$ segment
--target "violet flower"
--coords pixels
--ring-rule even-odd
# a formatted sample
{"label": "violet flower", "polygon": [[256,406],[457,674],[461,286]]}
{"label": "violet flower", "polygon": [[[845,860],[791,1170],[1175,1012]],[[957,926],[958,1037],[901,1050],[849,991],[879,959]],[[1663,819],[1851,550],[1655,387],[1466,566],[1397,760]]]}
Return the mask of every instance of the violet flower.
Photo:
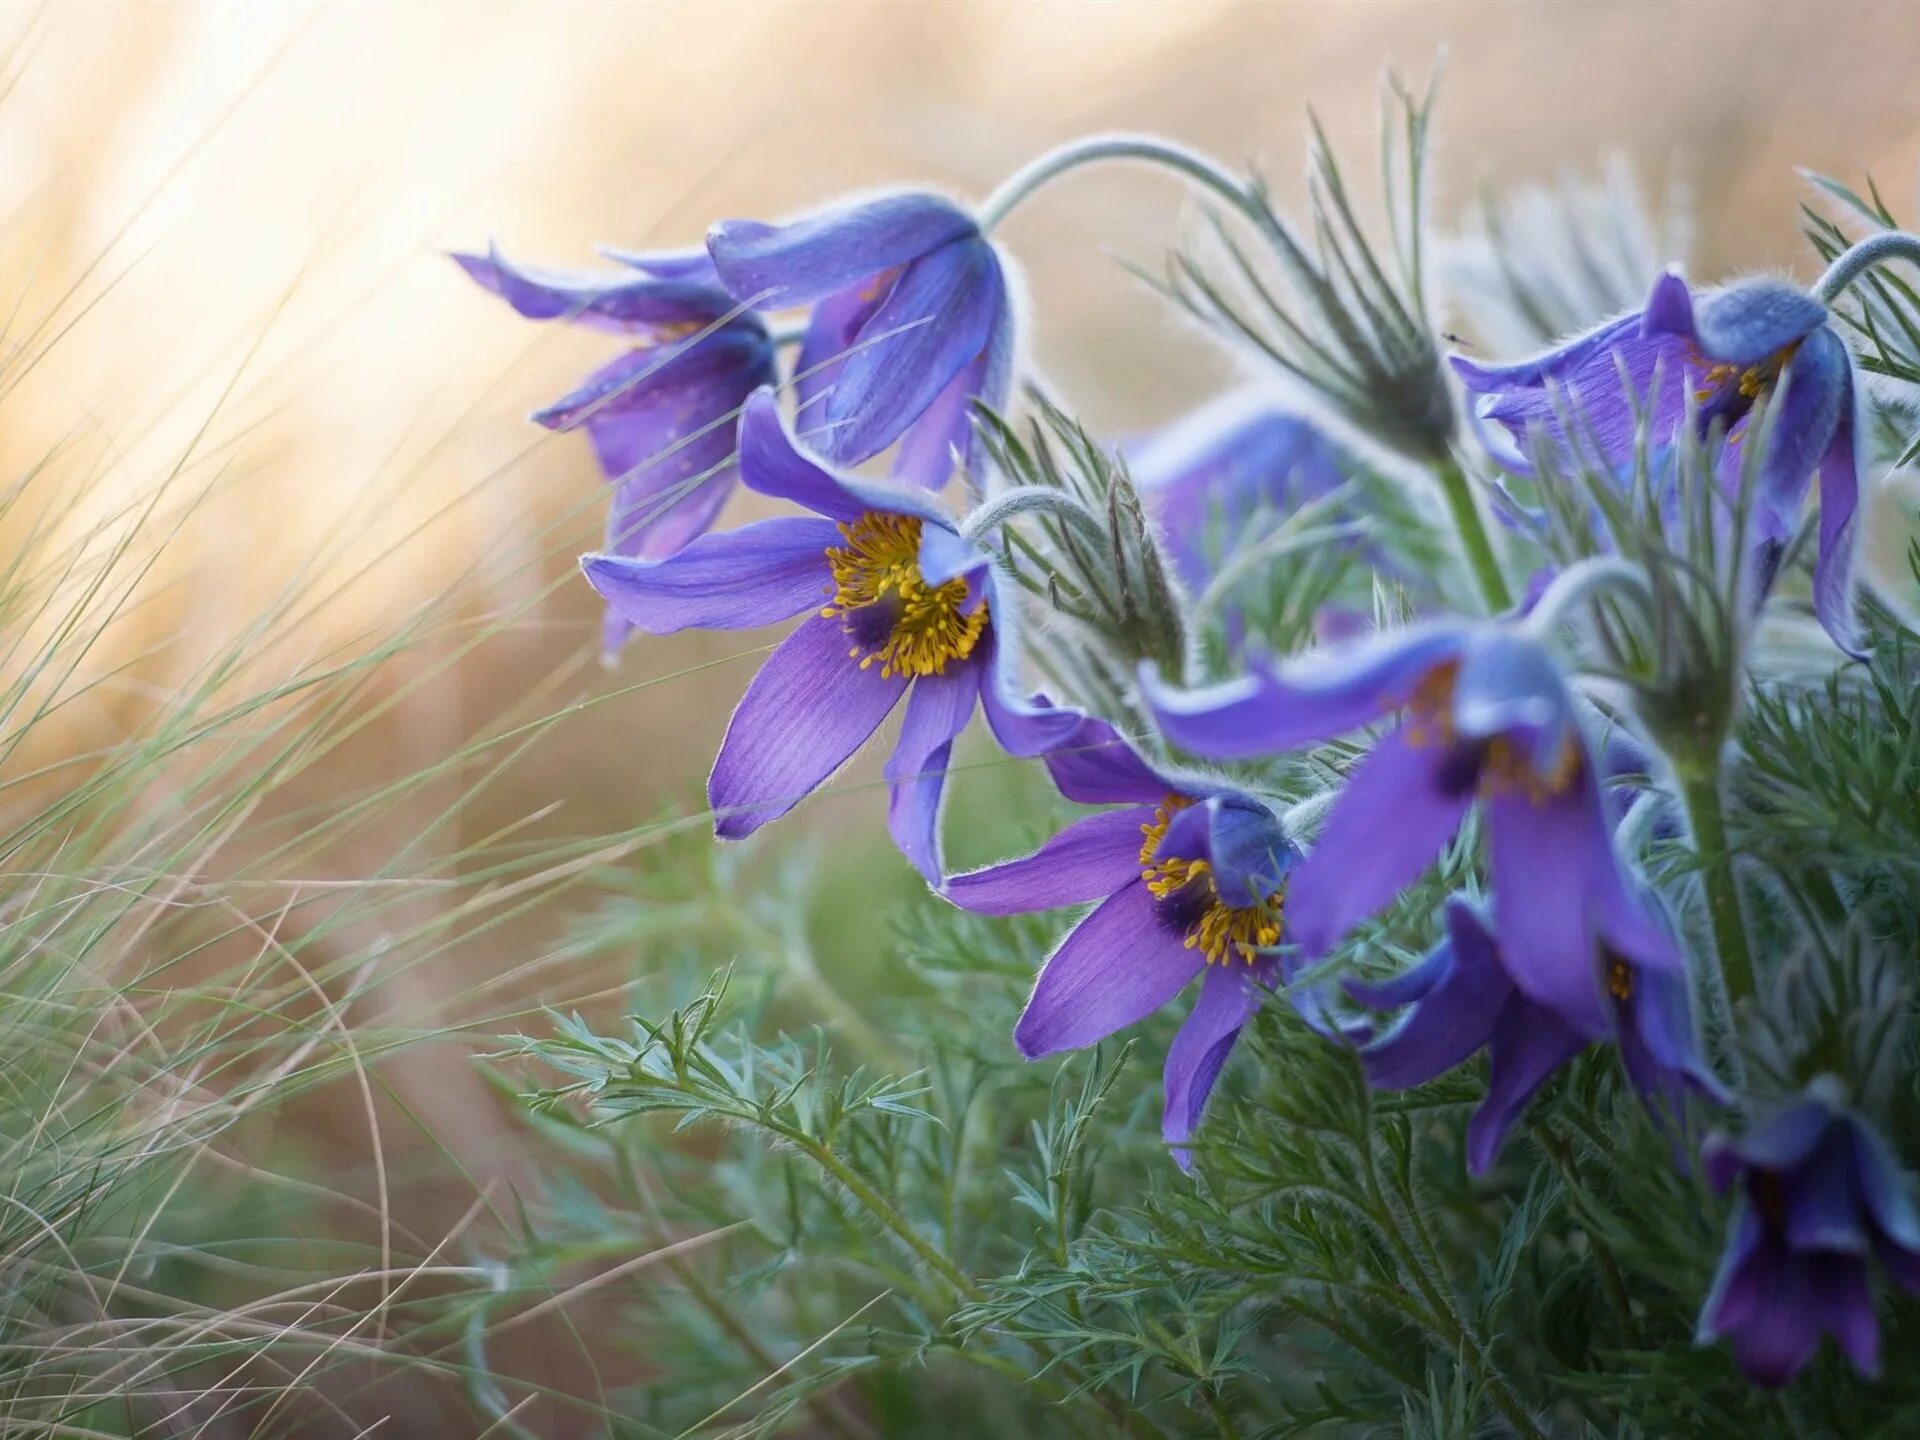
{"label": "violet flower", "polygon": [[846,761],[904,698],[907,712],[885,774],[890,789],[889,828],[901,851],[935,885],[941,876],[938,814],[951,747],[979,702],[999,742],[1013,755],[1033,756],[1066,738],[1080,719],[1076,712],[1033,707],[1016,695],[1010,633],[1016,610],[1001,601],[990,557],[958,534],[929,496],[897,487],[869,483],[824,469],[796,446],[768,389],[748,399],[740,429],[740,467],[748,488],[805,506],[813,516],[770,519],[702,537],[663,561],[591,554],[581,561],[588,579],[623,619],[651,634],[691,628],[742,629],[807,615],[766,660],[731,717],[707,786],[719,838],[740,839],[791,809]]}
{"label": "violet flower", "polygon": [[[471,277],[529,319],[567,321],[627,337],[633,347],[589,376],[581,386],[531,418],[551,430],[585,429],[615,494],[604,537],[607,550],[617,555],[658,557],[672,554],[712,525],[734,488],[737,416],[748,394],[775,379],[775,351],[762,321],[721,289],[706,258],[627,256],[634,274],[581,276],[521,268],[492,250],[485,256],[458,253],[453,257]],[[603,627],[603,652],[612,656],[635,627],[609,608]]]}
{"label": "violet flower", "polygon": [[1127,447],[1125,460],[1139,491],[1149,500],[1178,573],[1196,591],[1204,588],[1220,558],[1242,541],[1246,527],[1261,517],[1284,518],[1305,503],[1332,493],[1346,480],[1350,463],[1314,424],[1254,392],[1229,396],[1205,406],[1142,443]]}
{"label": "violet flower", "polygon": [[1165,1057],[1163,1134],[1184,1169],[1191,1163],[1186,1147],[1239,1033],[1277,976],[1288,874],[1299,853],[1268,806],[1242,791],[1162,777],[1100,721],[1087,719],[1074,736],[1046,759],[1061,793],[1083,803],[1121,806],[1074,822],[1030,855],[951,878],[941,893],[977,914],[1007,915],[1099,902],[1060,942],[1045,963],[1015,1031],[1016,1045],[1029,1060],[1092,1044],[1158,1010],[1195,979],[1204,976],[1199,997]]}
{"label": "violet flower", "polygon": [[1161,731],[1172,744],[1197,755],[1222,759],[1270,754],[1333,738],[1384,716],[1401,718],[1351,773],[1298,875],[1299,898],[1290,909],[1291,933],[1306,957],[1322,955],[1353,925],[1385,906],[1432,863],[1479,800],[1490,840],[1496,923],[1519,991],[1585,1035],[1604,1034],[1609,1024],[1598,981],[1600,947],[1648,969],[1669,968],[1679,963],[1669,938],[1631,886],[1616,855],[1590,753],[1559,666],[1544,644],[1501,622],[1433,622],[1319,653],[1204,690],[1173,691],[1148,672],[1142,679]]}
{"label": "violet flower", "polygon": [[811,305],[807,332],[795,369],[802,433],[827,460],[856,465],[899,441],[893,476],[931,490],[946,483],[956,453],[970,475],[978,463],[971,417],[973,401],[1003,409],[1010,385],[1014,342],[1012,311],[1001,259],[968,212],[937,196],[909,192],[838,206],[779,226],[739,220],[716,223],[707,242],[721,281],[738,300],[771,310]]}
{"label": "violet flower", "polygon": [[1818,1081],[1802,1097],[1737,1139],[1711,1136],[1702,1152],[1708,1176],[1719,1191],[1739,1186],[1725,1253],[1699,1321],[1699,1342],[1729,1339],[1738,1364],[1756,1383],[1775,1387],[1791,1380],[1813,1357],[1823,1333],[1831,1333],[1855,1368],[1871,1377],[1879,1371],[1879,1335],[1870,1280],[1870,1262],[1876,1258],[1894,1280],[1910,1293],[1920,1293],[1920,1225],[1906,1176],[1872,1127],[1858,1114],[1839,1105]]}
{"label": "violet flower", "polygon": [[1455,356],[1451,363],[1477,401],[1477,415],[1504,428],[1518,442],[1537,431],[1561,446],[1574,446],[1603,469],[1618,470],[1633,459],[1638,412],[1644,412],[1654,450],[1672,443],[1691,410],[1702,435],[1716,422],[1726,427],[1721,482],[1731,490],[1738,480],[1750,422],[1777,385],[1788,386],[1757,477],[1751,538],[1764,550],[1758,568],[1764,575],[1795,528],[1813,478],[1819,478],[1821,514],[1814,582],[1815,611],[1832,638],[1851,653],[1859,652],[1851,603],[1861,444],[1865,436],[1856,411],[1859,388],[1850,351],[1831,322],[1829,309],[1797,286],[1774,280],[1749,280],[1694,296],[1677,273],[1659,279],[1644,307],[1534,359],[1506,365],[1483,365]]}
{"label": "violet flower", "polygon": [[1400,1023],[1362,1049],[1360,1058],[1371,1086],[1397,1091],[1426,1083],[1485,1049],[1489,1066],[1488,1092],[1467,1126],[1467,1158],[1472,1174],[1490,1167],[1515,1119],[1553,1072],[1595,1040],[1614,1039],[1632,1084],[1655,1112],[1677,1117],[1688,1088],[1717,1099],[1721,1090],[1702,1059],[1693,1020],[1683,960],[1674,946],[1660,966],[1640,965],[1618,955],[1601,955],[1606,1003],[1605,1027],[1596,1032],[1568,1022],[1559,1013],[1528,998],[1510,971],[1505,951],[1476,907],[1457,895],[1447,902],[1445,938],[1418,965],[1387,981],[1368,983],[1348,979],[1344,989],[1358,1004],[1381,1010],[1409,1007]]}

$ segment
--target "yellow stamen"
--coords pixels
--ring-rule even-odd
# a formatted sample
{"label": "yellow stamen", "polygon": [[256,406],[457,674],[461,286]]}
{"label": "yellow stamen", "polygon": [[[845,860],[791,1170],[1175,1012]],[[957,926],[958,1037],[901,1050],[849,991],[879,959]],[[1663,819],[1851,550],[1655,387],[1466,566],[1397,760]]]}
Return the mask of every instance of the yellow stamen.
{"label": "yellow stamen", "polygon": [[1632,997],[1634,989],[1634,977],[1631,967],[1623,960],[1616,957],[1609,962],[1607,974],[1607,989],[1615,1000],[1624,1003]]}
{"label": "yellow stamen", "polygon": [[1729,382],[1736,382],[1739,396],[1749,401],[1757,401],[1771,384],[1776,380],[1799,346],[1800,341],[1793,341],[1756,365],[1743,368],[1727,363],[1708,363],[1696,348],[1692,351],[1694,358],[1705,368],[1694,391],[1696,403],[1705,404],[1715,399]]}
{"label": "yellow stamen", "polygon": [[1178,857],[1158,858],[1158,852],[1173,816],[1194,802],[1186,796],[1171,794],[1156,809],[1153,819],[1141,826],[1143,841],[1139,855],[1143,881],[1156,900],[1169,901],[1203,887],[1204,907],[1190,926],[1183,945],[1200,951],[1208,964],[1229,963],[1230,951],[1250,966],[1261,952],[1278,945],[1282,934],[1283,892],[1279,890],[1252,905],[1230,906],[1220,896],[1208,861]]}
{"label": "yellow stamen", "polygon": [[915,678],[943,673],[948,663],[969,657],[988,624],[987,606],[984,598],[967,612],[968,583],[959,577],[935,586],[926,583],[917,562],[923,522],[916,517],[884,512],[869,512],[839,527],[847,545],[825,551],[832,576],[832,600],[820,612],[824,617],[841,616],[847,633],[860,641],[849,652],[863,670],[878,663],[883,677],[899,674]]}
{"label": "yellow stamen", "polygon": [[[1537,806],[1566,791],[1578,780],[1581,772],[1581,749],[1575,736],[1567,734],[1551,768],[1544,771],[1503,735],[1488,740],[1479,773],[1481,794],[1486,797],[1525,792]],[[1453,718],[1453,693],[1460,662],[1450,660],[1439,663],[1423,675],[1404,704],[1403,728],[1407,743],[1417,748],[1451,745],[1458,739]]]}

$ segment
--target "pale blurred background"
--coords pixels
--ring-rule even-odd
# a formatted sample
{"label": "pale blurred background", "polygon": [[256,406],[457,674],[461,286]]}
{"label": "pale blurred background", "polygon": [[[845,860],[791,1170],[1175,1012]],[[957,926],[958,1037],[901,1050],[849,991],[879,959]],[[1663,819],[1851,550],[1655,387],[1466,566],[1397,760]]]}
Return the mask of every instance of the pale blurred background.
{"label": "pale blurred background", "polygon": [[[976,195],[1040,149],[1090,129],[1150,129],[1269,169],[1283,198],[1297,195],[1308,104],[1369,180],[1378,72],[1389,62],[1418,78],[1446,51],[1438,124],[1442,219],[1482,189],[1588,169],[1618,148],[1655,184],[1683,177],[1694,192],[1699,276],[1761,265],[1813,271],[1798,231],[1799,165],[1854,179],[1870,169],[1897,213],[1912,216],[1920,130],[1920,5],[1906,0],[1657,3],[1653,0],[1029,3],[689,0],[685,3],[69,3],[0,10],[0,302],[8,343],[0,364],[0,475],[18,475],[55,449],[103,510],[126,504],[180,464],[212,493],[169,546],[147,592],[89,663],[145,658],[69,710],[61,745],[102,745],[300,572],[320,598],[263,670],[349,646],[459,584],[472,601],[385,674],[395,706],[327,776],[345,794],[412,770],[505,721],[753,648],[698,635],[639,644],[613,677],[593,662],[598,605],[570,567],[600,528],[601,488],[584,438],[545,436],[522,418],[610,353],[605,337],[536,328],[477,290],[443,256],[494,239],[515,258],[558,266],[590,264],[593,244],[686,246],[719,216],[772,217],[850,189],[917,179]],[[1182,228],[1178,191],[1159,176],[1107,169],[1053,187],[1002,232],[1027,274],[1030,355],[1097,430],[1135,429],[1172,416],[1231,372],[1114,261],[1155,263]],[[430,843],[449,848],[515,823],[532,835],[596,836],[695,805],[720,720],[754,663],[744,657],[620,697],[570,720]],[[462,1005],[496,976],[551,1004],[606,990],[623,976],[553,964],[568,917],[559,907],[532,913],[403,978],[391,1003],[413,1021],[472,1018]],[[460,1050],[449,1045],[396,1060],[387,1079],[479,1183],[517,1173],[516,1140]],[[437,1188],[424,1164],[394,1202],[424,1231],[462,1209],[470,1182]],[[306,1139],[351,1177],[364,1138],[352,1118],[314,1107]],[[871,795],[813,804],[797,825],[873,827]],[[84,506],[46,519],[83,534],[100,516]],[[481,626],[506,615],[511,625],[462,654]],[[364,860],[346,852],[330,873],[351,880]]]}

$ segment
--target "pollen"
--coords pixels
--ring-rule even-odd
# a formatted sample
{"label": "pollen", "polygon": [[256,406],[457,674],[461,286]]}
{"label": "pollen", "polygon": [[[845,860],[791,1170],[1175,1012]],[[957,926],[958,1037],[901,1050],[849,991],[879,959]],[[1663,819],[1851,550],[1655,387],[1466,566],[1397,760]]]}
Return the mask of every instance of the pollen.
{"label": "pollen", "polygon": [[1634,976],[1631,968],[1626,961],[1616,957],[1610,960],[1607,970],[1606,983],[1609,994],[1616,1000],[1623,1003],[1631,999],[1634,991]]}
{"label": "pollen", "polygon": [[1452,713],[1453,689],[1459,666],[1459,661],[1449,660],[1436,665],[1422,675],[1405,704],[1405,735],[1408,743],[1416,748],[1450,744],[1455,737]]}
{"label": "pollen", "polygon": [[1537,807],[1567,792],[1581,776],[1581,748],[1572,735],[1564,738],[1551,766],[1543,770],[1504,736],[1497,736],[1488,744],[1481,774],[1482,793],[1488,797],[1525,793]]}
{"label": "pollen", "polygon": [[1143,840],[1139,855],[1143,882],[1157,902],[1198,912],[1187,926],[1184,947],[1200,951],[1208,965],[1230,963],[1233,956],[1251,966],[1261,952],[1276,946],[1281,940],[1283,896],[1279,890],[1252,905],[1228,905],[1219,894],[1209,861],[1157,855],[1173,816],[1193,802],[1188,797],[1170,794],[1156,809],[1152,820],[1141,825]]}
{"label": "pollen", "polygon": [[884,512],[869,512],[838,527],[846,543],[824,552],[832,575],[831,600],[820,612],[823,617],[841,617],[845,631],[855,642],[849,653],[863,670],[878,664],[883,678],[897,674],[913,678],[943,674],[948,664],[971,656],[989,620],[984,599],[967,611],[968,585],[962,578],[930,586],[923,577],[918,559],[923,522],[917,517]]}
{"label": "pollen", "polygon": [[1796,340],[1783,347],[1758,364],[1744,368],[1725,363],[1708,364],[1695,348],[1692,353],[1705,368],[1694,392],[1695,401],[1702,404],[1709,403],[1722,393],[1729,383],[1734,384],[1740,397],[1751,403],[1758,400],[1777,379],[1796,351],[1800,342]]}

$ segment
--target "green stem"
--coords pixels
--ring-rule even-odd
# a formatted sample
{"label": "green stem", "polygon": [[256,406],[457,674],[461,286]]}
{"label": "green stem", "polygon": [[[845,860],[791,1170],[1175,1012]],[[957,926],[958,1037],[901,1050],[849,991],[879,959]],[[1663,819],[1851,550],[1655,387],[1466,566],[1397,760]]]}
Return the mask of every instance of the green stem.
{"label": "green stem", "polygon": [[1512,600],[1465,472],[1457,463],[1447,462],[1440,467],[1438,477],[1451,519],[1462,543],[1468,563],[1487,609],[1495,615],[1511,609]]}
{"label": "green stem", "polygon": [[1203,1386],[1201,1392],[1208,1410],[1223,1440],[1241,1440],[1240,1434],[1227,1407],[1211,1383]]}
{"label": "green stem", "polygon": [[1043,154],[1008,178],[981,203],[974,215],[981,232],[991,232],[1022,202],[1052,179],[1088,164],[1113,160],[1141,161],[1170,169],[1203,188],[1211,189],[1250,217],[1256,209],[1245,186],[1210,157],[1157,137],[1142,135],[1106,135],[1074,141]]}
{"label": "green stem", "polygon": [[1753,996],[1755,987],[1753,968],[1732,855],[1728,844],[1717,767],[1688,767],[1679,774],[1682,796],[1692,830],[1696,851],[1700,859],[1710,921],[1724,993],[1730,1006]]}
{"label": "green stem", "polygon": [[1812,295],[1823,303],[1830,304],[1869,268],[1900,259],[1920,266],[1920,238],[1897,230],[1868,237],[1834,259],[1828,270],[1812,287]]}
{"label": "green stem", "polygon": [[946,1256],[923,1237],[885,1198],[829,1148],[810,1137],[789,1131],[789,1138],[798,1145],[878,1220],[912,1250],[918,1258],[962,1295],[976,1302],[984,1298],[984,1292]]}
{"label": "green stem", "polygon": [[1402,1230],[1397,1215],[1380,1185],[1372,1139],[1369,1135],[1364,1172],[1379,1231],[1392,1249],[1447,1344],[1460,1355],[1482,1384],[1489,1399],[1523,1440],[1547,1440],[1505,1377],[1493,1365],[1490,1357],[1449,1294],[1436,1256],[1432,1256],[1433,1272]]}

